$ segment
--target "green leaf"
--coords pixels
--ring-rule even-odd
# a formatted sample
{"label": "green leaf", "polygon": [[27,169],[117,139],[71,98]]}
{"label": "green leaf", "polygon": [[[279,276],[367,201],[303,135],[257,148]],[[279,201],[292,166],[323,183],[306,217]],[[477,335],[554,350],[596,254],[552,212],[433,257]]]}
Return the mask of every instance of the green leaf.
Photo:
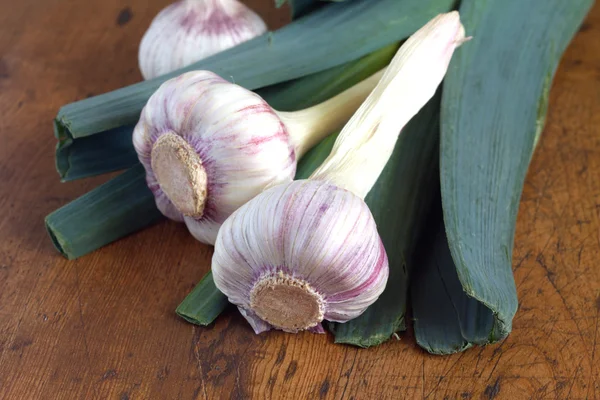
{"label": "green leaf", "polygon": [[[548,89],[561,56],[592,4],[592,0],[533,0],[525,2],[520,0],[463,0],[460,11],[467,33],[474,38],[455,53],[443,88],[440,159],[441,171],[441,196],[447,241],[442,233],[432,236],[431,246],[437,255],[436,261],[424,264],[438,266],[428,273],[436,272],[440,279],[430,279],[427,274],[415,278],[413,294],[415,331],[418,343],[433,353],[446,353],[460,350],[472,344],[482,345],[503,339],[510,333],[518,302],[511,264],[517,211],[527,169],[545,117]],[[441,303],[453,304],[453,316],[460,328],[461,338],[447,334],[445,326],[439,322]],[[423,293],[433,293],[431,297],[422,300]],[[440,283],[445,290],[439,291]]]}
{"label": "green leaf", "polygon": [[152,93],[165,81],[186,71],[201,69],[209,70],[246,88],[252,90],[319,72],[357,59],[386,45],[397,42],[415,31],[436,14],[449,10],[454,0],[354,0],[341,3],[330,3],[280,29],[249,41],[182,69],[163,76],[63,106],[54,121],[55,133],[59,141],[56,163],[63,173],[73,167],[68,166],[69,150],[79,139],[120,127],[133,125],[138,121],[141,110]]}
{"label": "green leaf", "polygon": [[55,158],[57,171],[58,171],[62,182],[71,181],[127,168],[139,163],[138,158],[132,143],[133,126],[123,126],[106,131],[101,134],[84,137],[75,140],[68,136],[64,137],[57,145]]}
{"label": "green leaf", "polygon": [[375,51],[357,60],[298,79],[274,85],[256,90],[273,108],[279,111],[295,111],[315,105],[337,94],[372,75],[387,65],[396,53],[399,47],[399,43],[394,43]]}
{"label": "green leaf", "polygon": [[97,249],[119,238],[123,237],[157,222],[163,218],[154,203],[154,198],[145,181],[145,172],[140,163],[126,172],[100,186],[63,207],[48,215],[45,219],[46,228],[57,250],[69,259],[74,259]]}
{"label": "green leaf", "polygon": [[211,273],[209,272],[196,286],[177,308],[176,313],[188,322],[198,325],[208,325],[214,321],[229,304],[226,296],[221,293],[216,287]]}
{"label": "green leaf", "polygon": [[[427,221],[427,229],[414,258],[414,269],[410,284],[411,302],[414,318],[414,329],[418,333],[416,337],[418,345],[433,354],[443,355],[465,350],[471,345],[463,336],[457,315],[456,306],[447,288],[449,286],[455,287],[458,280],[453,262],[447,244],[442,217],[441,200],[438,193],[436,210]],[[463,296],[464,301],[468,298],[461,289],[453,293]],[[442,277],[446,277],[451,275],[450,284],[446,283]]]}

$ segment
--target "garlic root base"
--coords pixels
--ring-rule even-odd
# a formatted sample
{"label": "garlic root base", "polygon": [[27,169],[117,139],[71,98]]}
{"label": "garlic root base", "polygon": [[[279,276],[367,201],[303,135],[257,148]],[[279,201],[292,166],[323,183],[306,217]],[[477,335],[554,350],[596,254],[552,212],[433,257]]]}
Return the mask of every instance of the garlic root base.
{"label": "garlic root base", "polygon": [[151,154],[151,163],[160,187],[172,203],[183,215],[199,219],[203,215],[207,194],[207,176],[200,157],[192,147],[180,136],[171,131],[159,137],[153,146]]}
{"label": "garlic root base", "polygon": [[253,312],[263,320],[276,328],[289,332],[296,332],[317,326],[324,318],[325,302],[320,294],[318,293],[306,282],[279,271],[277,274],[264,276],[255,284],[250,294],[250,305]]}

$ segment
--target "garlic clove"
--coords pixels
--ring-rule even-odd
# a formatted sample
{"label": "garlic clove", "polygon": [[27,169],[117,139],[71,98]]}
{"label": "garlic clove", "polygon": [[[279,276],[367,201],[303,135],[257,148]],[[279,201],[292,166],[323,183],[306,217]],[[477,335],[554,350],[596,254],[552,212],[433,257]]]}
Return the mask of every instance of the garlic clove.
{"label": "garlic clove", "polygon": [[172,4],[161,11],[154,19],[144,35],[140,44],[138,55],[140,69],[144,79],[151,79],[184,67],[265,33],[267,28],[263,20],[253,11],[242,3],[236,0],[183,0]]}

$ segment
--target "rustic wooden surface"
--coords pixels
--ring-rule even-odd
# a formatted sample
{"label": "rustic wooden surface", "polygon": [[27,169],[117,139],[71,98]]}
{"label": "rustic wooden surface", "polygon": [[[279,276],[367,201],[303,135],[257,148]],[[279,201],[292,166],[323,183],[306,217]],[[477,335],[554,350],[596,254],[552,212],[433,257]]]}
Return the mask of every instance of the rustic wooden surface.
{"label": "rustic wooden surface", "polygon": [[[562,60],[551,94],[547,126],[529,172],[520,211],[513,265],[521,303],[511,336],[501,344],[444,357],[431,356],[418,349],[410,332],[377,348],[366,350],[332,344],[331,336],[307,334],[292,335],[275,332],[256,337],[238,314],[230,310],[211,327],[199,329],[177,318],[173,310],[209,267],[210,249],[191,240],[183,226],[166,222],[75,261],[66,261],[55,252],[43,228],[43,216],[96,185],[107,177],[60,185],[54,169],[51,120],[61,104],[139,81],[136,46],[153,15],[169,1],[65,0],[0,0],[0,399],[214,399],[221,398],[360,399],[383,398],[514,399],[537,398],[600,399],[600,356],[599,323],[600,301],[600,53],[600,5],[596,6]],[[250,2],[277,28],[287,20],[286,10],[273,11],[268,0]]]}

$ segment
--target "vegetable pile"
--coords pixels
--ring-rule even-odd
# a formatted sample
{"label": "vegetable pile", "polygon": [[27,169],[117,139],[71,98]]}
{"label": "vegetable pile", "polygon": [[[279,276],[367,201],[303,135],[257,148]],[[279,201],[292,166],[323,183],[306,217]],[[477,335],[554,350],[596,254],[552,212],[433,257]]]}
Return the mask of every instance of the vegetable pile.
{"label": "vegetable pile", "polygon": [[166,8],[155,18],[140,44],[139,63],[145,82],[63,106],[55,119],[57,169],[63,182],[128,168],[125,172],[47,216],[45,225],[57,250],[71,260],[166,218],[185,223],[193,238],[215,247],[211,270],[175,310],[179,316],[194,324],[209,325],[232,302],[257,334],[268,330],[333,332],[336,342],[365,347],[379,345],[406,328],[407,308],[411,308],[417,344],[433,354],[446,354],[499,341],[509,334],[518,303],[511,265],[517,210],[527,168],[543,128],[549,87],[561,56],[592,4],[592,0],[502,0],[350,0],[329,3],[313,0],[289,0],[294,21],[278,31],[269,33],[259,16],[236,0],[182,0]]}

